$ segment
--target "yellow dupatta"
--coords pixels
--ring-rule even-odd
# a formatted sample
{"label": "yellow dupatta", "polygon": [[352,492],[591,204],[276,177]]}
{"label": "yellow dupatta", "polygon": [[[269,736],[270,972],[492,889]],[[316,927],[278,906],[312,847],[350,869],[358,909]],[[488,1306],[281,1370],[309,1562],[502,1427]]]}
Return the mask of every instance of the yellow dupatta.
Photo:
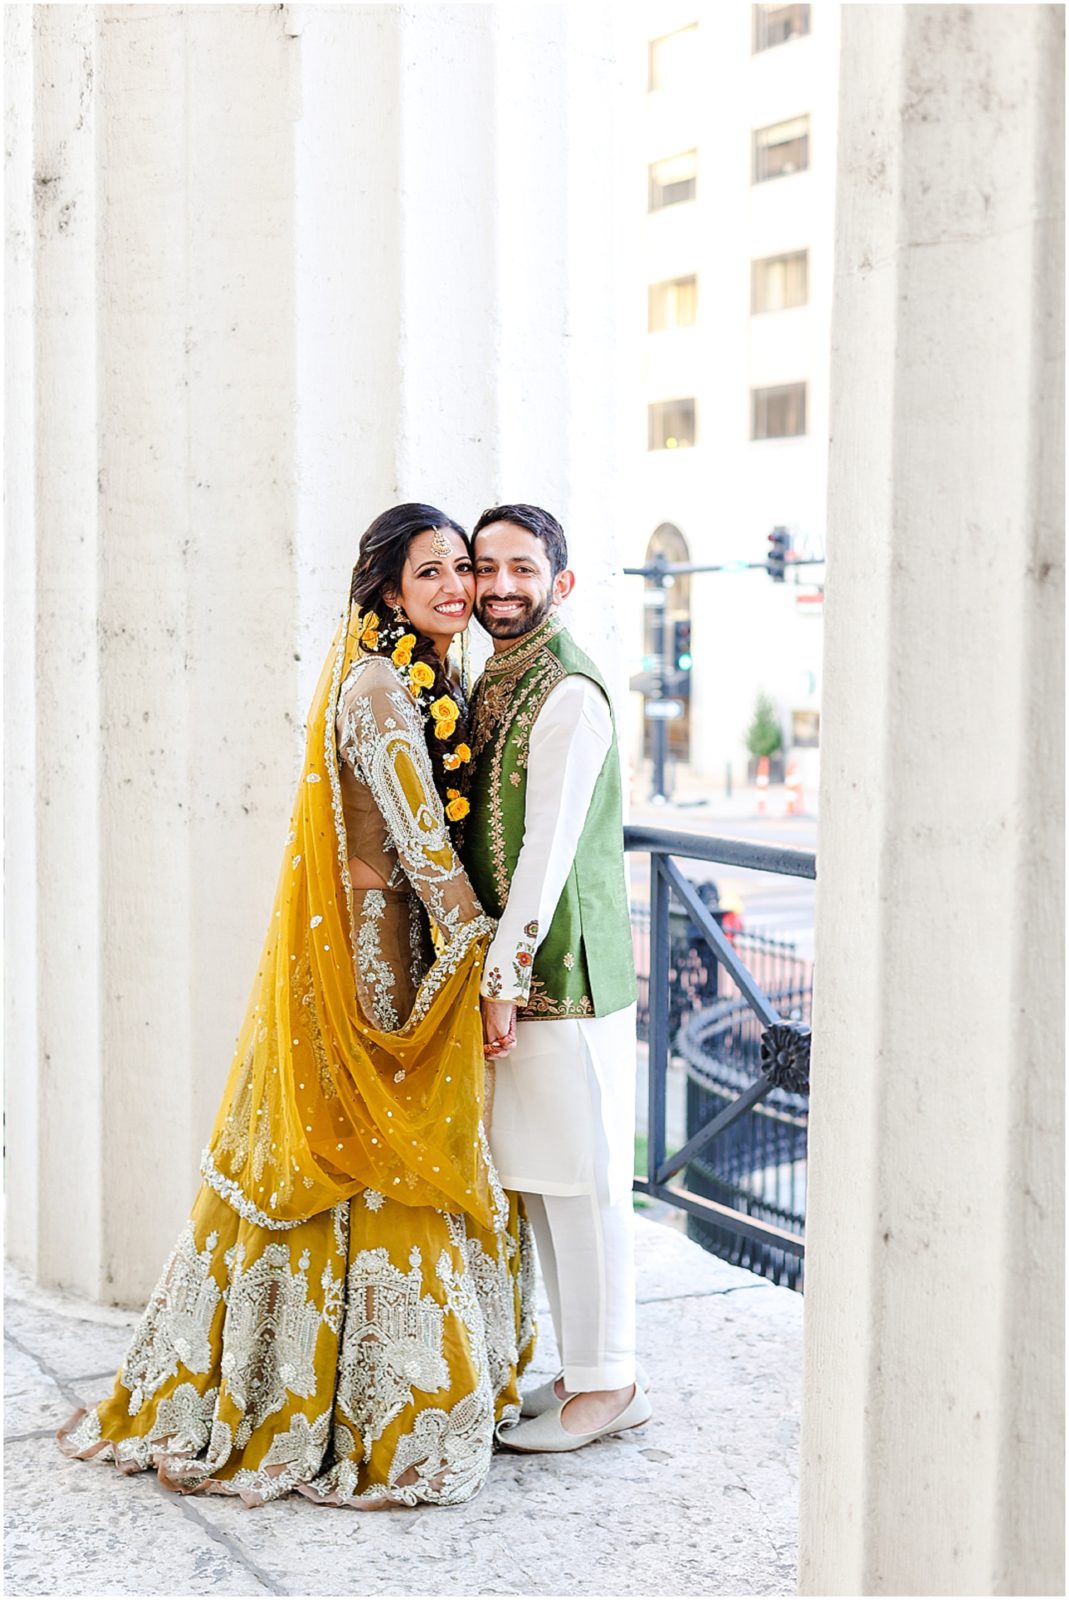
{"label": "yellow dupatta", "polygon": [[[492,926],[484,917],[468,923],[439,944],[437,958],[420,985],[410,1019],[396,1033],[371,1026],[357,1004],[354,974],[353,908],[335,738],[339,688],[360,651],[355,606],[339,625],[310,709],[304,760],[270,923],[219,1113],[202,1162],[202,1177],[246,1219],[268,1229],[287,1229],[369,1187],[407,1205],[466,1212],[488,1226],[503,1203],[483,1128],[484,1068],[479,993],[481,966]],[[397,780],[405,788],[408,763],[398,763]]]}

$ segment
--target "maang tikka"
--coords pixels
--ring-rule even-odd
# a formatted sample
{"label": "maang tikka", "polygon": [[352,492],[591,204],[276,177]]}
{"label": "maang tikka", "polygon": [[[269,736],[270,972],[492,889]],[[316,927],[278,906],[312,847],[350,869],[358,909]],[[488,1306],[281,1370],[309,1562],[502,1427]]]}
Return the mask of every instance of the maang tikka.
{"label": "maang tikka", "polygon": [[433,554],[440,557],[448,557],[451,553],[451,545],[446,531],[441,527],[434,529],[430,549]]}

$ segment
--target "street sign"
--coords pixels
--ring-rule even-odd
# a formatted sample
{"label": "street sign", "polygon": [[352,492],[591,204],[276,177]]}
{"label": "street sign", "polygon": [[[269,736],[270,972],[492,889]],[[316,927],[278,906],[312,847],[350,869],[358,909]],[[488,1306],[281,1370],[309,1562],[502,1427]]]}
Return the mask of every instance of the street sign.
{"label": "street sign", "polygon": [[642,600],[644,607],[652,609],[663,608],[666,604],[666,597],[663,589],[659,589],[648,590],[643,593]]}
{"label": "street sign", "polygon": [[655,720],[674,720],[683,715],[685,707],[681,701],[673,699],[649,700],[644,708],[646,717]]}

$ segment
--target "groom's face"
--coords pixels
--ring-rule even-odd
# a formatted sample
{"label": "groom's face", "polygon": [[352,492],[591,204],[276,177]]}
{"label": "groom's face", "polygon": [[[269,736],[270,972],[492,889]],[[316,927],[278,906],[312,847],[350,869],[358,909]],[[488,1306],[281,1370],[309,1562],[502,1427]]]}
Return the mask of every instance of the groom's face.
{"label": "groom's face", "polygon": [[487,524],[475,539],[476,614],[481,624],[495,639],[519,638],[539,625],[563,596],[557,593],[562,575],[554,580],[543,542],[528,530],[509,522]]}

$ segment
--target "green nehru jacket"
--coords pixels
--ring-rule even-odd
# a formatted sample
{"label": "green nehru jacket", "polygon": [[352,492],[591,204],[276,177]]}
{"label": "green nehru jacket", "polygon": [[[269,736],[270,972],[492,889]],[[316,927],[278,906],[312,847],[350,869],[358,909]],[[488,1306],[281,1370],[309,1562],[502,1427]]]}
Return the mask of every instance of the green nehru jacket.
{"label": "green nehru jacket", "polygon": [[[524,1021],[606,1015],[631,1005],[637,995],[623,857],[620,769],[614,728],[612,743],[601,767],[569,875],[544,939],[536,923],[528,923],[513,959],[516,970],[505,979],[510,993],[531,983],[522,1014]],[[553,615],[505,651],[491,657],[473,694],[470,741],[473,753],[465,784],[470,807],[458,848],[484,909],[495,918],[502,916],[524,837],[529,741],[538,714],[551,691],[572,673],[589,678],[609,698],[600,672]],[[485,976],[483,993],[493,994],[496,973],[492,967]]]}

